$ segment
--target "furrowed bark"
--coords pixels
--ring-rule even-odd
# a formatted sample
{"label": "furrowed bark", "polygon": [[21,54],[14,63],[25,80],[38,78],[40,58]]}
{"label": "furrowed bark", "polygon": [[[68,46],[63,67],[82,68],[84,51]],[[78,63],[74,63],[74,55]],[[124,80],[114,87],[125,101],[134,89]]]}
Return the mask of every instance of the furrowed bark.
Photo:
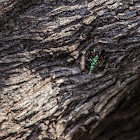
{"label": "furrowed bark", "polygon": [[[123,0],[102,0],[98,1],[94,0],[62,0],[41,0],[37,1],[21,0],[2,0],[0,3],[0,91],[0,139],[10,140],[13,139],[25,139],[36,140],[40,139],[77,140],[136,140],[140,139],[140,106],[139,108],[140,100],[139,92],[140,90],[140,4],[139,0],[133,0],[129,1]],[[96,66],[92,73],[89,72],[90,64],[88,60],[90,53],[93,49],[99,50],[104,48],[106,59]]]}

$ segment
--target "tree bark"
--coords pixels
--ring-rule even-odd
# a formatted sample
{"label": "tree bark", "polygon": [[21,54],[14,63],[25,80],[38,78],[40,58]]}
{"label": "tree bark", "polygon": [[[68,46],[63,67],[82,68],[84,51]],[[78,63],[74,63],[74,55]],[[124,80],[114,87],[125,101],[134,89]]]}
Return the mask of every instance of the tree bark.
{"label": "tree bark", "polygon": [[[136,140],[140,139],[140,71],[140,0],[78,0],[23,0],[2,0],[0,3],[0,91],[0,139],[8,140],[21,139],[37,140],[47,139],[70,140]],[[100,64],[96,64],[95,68],[91,74],[90,69],[90,64],[88,60],[93,49],[99,50],[104,49],[105,51],[104,55],[106,59],[102,60]]]}

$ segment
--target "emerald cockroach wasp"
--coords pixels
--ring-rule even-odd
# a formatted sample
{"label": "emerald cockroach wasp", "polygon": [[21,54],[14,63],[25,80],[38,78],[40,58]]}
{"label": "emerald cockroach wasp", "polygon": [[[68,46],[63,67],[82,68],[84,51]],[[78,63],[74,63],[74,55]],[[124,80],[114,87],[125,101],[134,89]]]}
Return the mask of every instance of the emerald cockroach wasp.
{"label": "emerald cockroach wasp", "polygon": [[96,64],[100,63],[102,59],[106,59],[105,58],[104,54],[105,50],[102,50],[98,52],[94,49],[93,52],[94,50],[94,56],[90,56],[91,58],[89,60],[91,64],[90,68],[90,72],[92,72],[95,67]]}

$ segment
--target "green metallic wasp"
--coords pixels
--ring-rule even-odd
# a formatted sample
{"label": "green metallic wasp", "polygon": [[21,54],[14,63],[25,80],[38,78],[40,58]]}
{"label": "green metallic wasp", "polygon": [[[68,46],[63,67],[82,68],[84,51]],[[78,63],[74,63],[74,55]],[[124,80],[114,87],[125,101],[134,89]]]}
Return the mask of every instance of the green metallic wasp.
{"label": "green metallic wasp", "polygon": [[91,62],[90,71],[91,73],[92,71],[95,67],[96,64],[99,63],[100,63],[100,59],[103,59],[102,53],[103,55],[104,50],[102,50],[98,52],[95,51],[95,50],[94,48],[95,57],[96,58],[92,59],[90,57],[89,61]]}

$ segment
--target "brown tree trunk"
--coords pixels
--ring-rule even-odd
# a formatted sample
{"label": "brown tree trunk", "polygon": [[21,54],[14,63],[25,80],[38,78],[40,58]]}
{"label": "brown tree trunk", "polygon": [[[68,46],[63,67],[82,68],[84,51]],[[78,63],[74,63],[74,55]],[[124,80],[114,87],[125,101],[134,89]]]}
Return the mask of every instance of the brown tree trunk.
{"label": "brown tree trunk", "polygon": [[[10,140],[21,139],[40,140],[44,139],[73,140],[139,140],[140,138],[140,45],[140,0],[33,0],[2,0],[0,3],[0,139]],[[88,60],[93,49],[100,50],[105,50],[104,55],[106,59],[101,60],[101,64],[96,64],[92,73],[90,72],[90,64]]]}

